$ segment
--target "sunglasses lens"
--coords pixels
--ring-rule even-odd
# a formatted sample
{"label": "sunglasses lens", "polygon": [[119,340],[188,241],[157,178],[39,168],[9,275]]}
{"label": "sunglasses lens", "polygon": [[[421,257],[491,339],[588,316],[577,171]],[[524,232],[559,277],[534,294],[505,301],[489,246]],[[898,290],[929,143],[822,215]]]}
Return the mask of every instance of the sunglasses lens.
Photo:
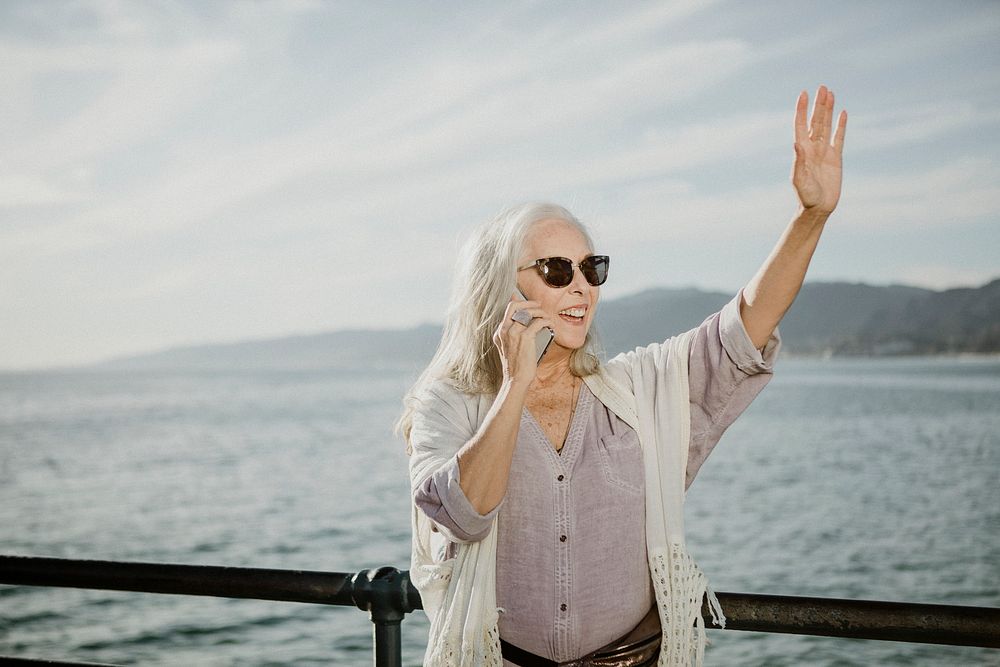
{"label": "sunglasses lens", "polygon": [[542,275],[547,284],[553,287],[564,287],[572,282],[573,270],[572,263],[563,258],[549,258],[543,261],[540,266]]}
{"label": "sunglasses lens", "polygon": [[607,256],[591,256],[580,262],[580,267],[587,281],[593,286],[598,286],[603,284],[607,278],[609,259]]}

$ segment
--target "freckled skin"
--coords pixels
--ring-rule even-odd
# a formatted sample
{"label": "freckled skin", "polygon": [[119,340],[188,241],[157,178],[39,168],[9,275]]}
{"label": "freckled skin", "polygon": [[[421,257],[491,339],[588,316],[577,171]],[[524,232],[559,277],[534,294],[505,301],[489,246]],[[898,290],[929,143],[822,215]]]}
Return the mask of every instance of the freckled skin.
{"label": "freckled skin", "polygon": [[[504,498],[524,406],[539,420],[556,449],[563,443],[579,387],[579,380],[569,372],[570,353],[584,344],[600,293],[575,270],[573,282],[564,288],[550,288],[533,268],[518,273],[518,285],[532,304],[524,307],[534,318],[527,326],[512,319],[518,307],[513,296],[493,337],[500,354],[503,374],[498,393],[478,432],[457,453],[462,490],[480,515],[491,511]],[[804,90],[796,103],[792,180],[801,206],[764,264],[741,292],[740,317],[754,346],[761,350],[798,293],[825,224],[840,199],[843,146],[848,116],[842,111],[834,128],[833,118],[834,94],[824,86],[819,86],[811,119],[807,117],[808,95]],[[532,226],[519,267],[543,257],[563,256],[577,263],[591,252],[583,236],[565,221],[549,219]],[[535,363],[534,337],[543,326],[552,326],[556,339],[539,364]],[[578,305],[588,306],[582,322],[569,321],[557,315],[561,310]]]}
{"label": "freckled skin", "polygon": [[[555,449],[560,451],[570,426],[579,392],[580,380],[569,373],[569,362],[572,351],[583,346],[595,313],[601,288],[589,285],[578,267],[574,267],[573,281],[563,288],[554,288],[546,284],[536,268],[519,272],[518,285],[524,295],[530,300],[539,302],[540,307],[553,319],[555,338],[538,366],[535,379],[528,390],[525,405],[538,422]],[[524,266],[540,258],[551,257],[566,257],[577,263],[593,253],[582,234],[573,226],[563,220],[553,219],[536,223],[528,235],[519,266]],[[569,322],[558,315],[561,310],[584,305],[586,312],[580,323]]]}

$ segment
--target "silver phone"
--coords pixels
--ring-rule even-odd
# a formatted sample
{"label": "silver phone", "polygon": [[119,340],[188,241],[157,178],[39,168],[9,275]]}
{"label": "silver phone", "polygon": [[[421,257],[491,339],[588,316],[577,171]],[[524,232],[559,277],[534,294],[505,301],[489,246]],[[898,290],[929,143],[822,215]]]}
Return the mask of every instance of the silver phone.
{"label": "silver phone", "polygon": [[[536,363],[542,358],[554,338],[554,333],[549,327],[543,327],[536,337]],[[527,300],[527,299],[518,287],[517,292],[522,300]]]}

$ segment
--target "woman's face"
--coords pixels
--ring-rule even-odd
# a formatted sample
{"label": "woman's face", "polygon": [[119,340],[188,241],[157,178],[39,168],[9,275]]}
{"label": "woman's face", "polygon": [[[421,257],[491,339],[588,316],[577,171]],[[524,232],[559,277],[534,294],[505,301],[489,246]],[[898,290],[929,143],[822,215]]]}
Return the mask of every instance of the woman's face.
{"label": "woman's face", "polygon": [[592,321],[601,288],[589,285],[576,264],[593,253],[585,238],[577,228],[563,220],[547,219],[534,224],[527,237],[525,251],[517,266],[524,266],[540,258],[555,257],[566,257],[574,262],[573,278],[568,286],[557,288],[549,286],[535,267],[517,273],[517,284],[528,300],[537,301],[555,323],[555,336],[553,344],[569,350],[577,349],[583,346]]}

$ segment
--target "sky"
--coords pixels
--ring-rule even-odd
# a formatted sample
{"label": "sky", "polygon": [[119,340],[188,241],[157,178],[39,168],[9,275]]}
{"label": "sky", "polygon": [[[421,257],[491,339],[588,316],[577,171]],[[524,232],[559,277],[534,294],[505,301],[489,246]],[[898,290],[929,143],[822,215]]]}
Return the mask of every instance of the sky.
{"label": "sky", "polygon": [[0,8],[0,369],[26,370],[75,365],[181,345],[267,338],[348,328],[399,328],[443,320],[457,252],[472,228],[509,206],[533,199],[564,204],[591,228],[599,252],[613,256],[604,300],[655,287],[698,287],[734,293],[753,276],[796,211],[790,179],[793,109],[798,92],[826,84],[848,112],[843,198],[825,230],[806,280],[912,284],[936,289],[981,285],[1000,272],[1000,2],[457,2],[93,2],[6,2]]}

